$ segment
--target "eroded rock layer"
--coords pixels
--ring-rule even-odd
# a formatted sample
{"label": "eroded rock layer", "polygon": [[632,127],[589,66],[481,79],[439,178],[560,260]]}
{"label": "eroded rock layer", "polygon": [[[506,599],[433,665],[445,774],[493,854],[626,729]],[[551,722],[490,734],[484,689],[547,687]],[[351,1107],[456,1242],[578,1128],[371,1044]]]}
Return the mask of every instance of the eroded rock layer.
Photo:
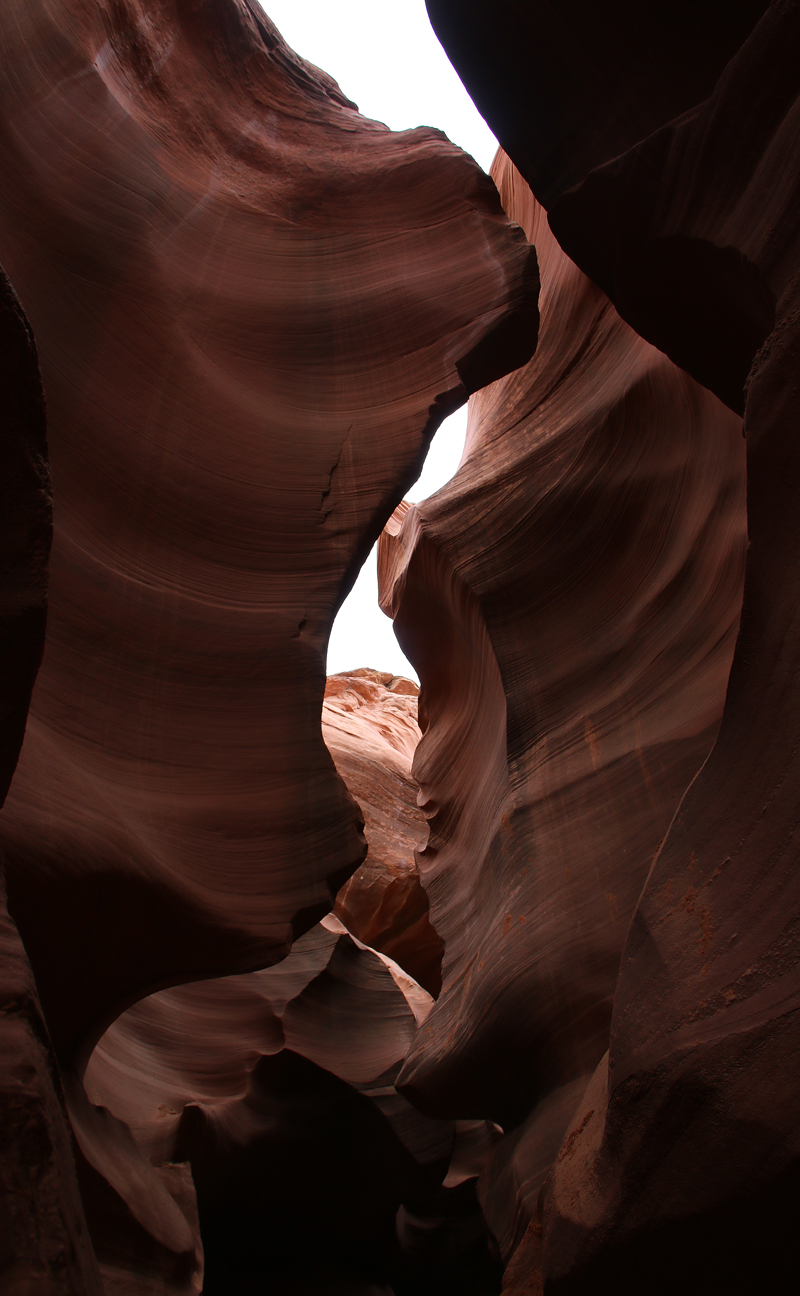
{"label": "eroded rock layer", "polygon": [[[548,1192],[508,1275],[508,1292],[527,1291],[543,1279],[548,1294],[780,1290],[799,1262],[795,1221],[800,1195],[797,1111],[798,1006],[797,769],[797,377],[800,366],[798,275],[800,271],[800,175],[797,146],[800,97],[800,4],[775,0],[732,57],[729,40],[746,7],[727,7],[706,71],[718,61],[716,83],[690,93],[696,51],[689,45],[674,85],[686,111],[645,123],[640,112],[660,97],[658,77],[638,105],[625,100],[629,77],[610,77],[598,101],[575,95],[572,109],[578,147],[565,149],[569,182],[550,184],[536,157],[537,121],[549,122],[557,100],[543,101],[515,45],[502,50],[473,39],[469,56],[494,110],[503,115],[509,77],[518,106],[512,152],[549,208],[551,226],[566,251],[609,293],[626,319],[744,416],[747,445],[748,550],[741,624],[718,741],[684,798],[650,873],[628,934],[615,995],[609,1052],[595,1073],[559,1152]],[[603,101],[614,106],[629,138],[607,134],[615,149],[582,149],[608,130]],[[535,4],[527,12],[541,41],[537,58],[550,54],[548,21]],[[636,54],[636,24],[619,31],[621,50]],[[623,7],[604,9],[613,24]]]}
{"label": "eroded rock layer", "polygon": [[10,899],[34,967],[49,1027],[61,1058],[84,1057],[109,1021],[134,999],[167,983],[264,965],[285,955],[293,938],[315,922],[365,854],[358,816],[319,734],[325,647],[332,617],[371,542],[417,471],[428,439],[441,417],[482,383],[526,359],[535,343],[536,260],[478,167],[434,130],[396,134],[361,117],[332,81],[293,54],[257,5],[246,0],[12,0],[1,8],[0,31],[7,71],[0,95],[0,243],[37,335],[48,400],[56,503],[48,641],[22,756],[0,834],[7,856]]}
{"label": "eroded rock layer", "polygon": [[[353,939],[333,916],[296,942],[289,957],[271,970],[165,990],[130,1009],[107,1031],[93,1055],[85,1078],[88,1095],[130,1128],[141,1156],[157,1167],[188,1161],[196,1188],[206,1259],[205,1294],[251,1289],[269,1275],[271,1292],[311,1289],[336,1291],[336,1273],[364,1283],[392,1278],[397,1291],[417,1291],[427,1275],[414,1253],[420,1234],[428,1247],[427,1265],[436,1269],[438,1247],[462,1275],[459,1290],[472,1290],[468,1265],[481,1261],[481,1226],[474,1199],[459,1190],[478,1170],[464,1165],[465,1134],[481,1145],[483,1160],[491,1147],[491,1131],[474,1121],[468,1131],[422,1116],[395,1090],[392,1082],[431,1003],[430,996],[390,960]],[[466,1232],[447,1220],[453,1197],[466,1217]],[[110,1241],[101,1218],[97,1222],[101,1258]],[[403,1229],[396,1221],[403,1206]]]}
{"label": "eroded rock layer", "polygon": [[681,796],[710,750],[720,720],[740,608],[745,548],[744,447],[739,418],[625,325],[609,301],[560,250],[529,188],[503,154],[493,168],[504,203],[537,247],[542,275],[540,342],[531,363],[472,398],[464,458],[455,479],[430,501],[397,512],[380,542],[382,604],[394,617],[398,638],[420,674],[422,738],[413,765],[431,837],[417,856],[435,927],[445,944],[442,990],[397,1082],[422,1109],[440,1115],[476,1114],[498,1121],[507,1132],[479,1186],[484,1210],[506,1258],[517,1245],[586,1079],[605,1051],[620,955],[634,905]]}

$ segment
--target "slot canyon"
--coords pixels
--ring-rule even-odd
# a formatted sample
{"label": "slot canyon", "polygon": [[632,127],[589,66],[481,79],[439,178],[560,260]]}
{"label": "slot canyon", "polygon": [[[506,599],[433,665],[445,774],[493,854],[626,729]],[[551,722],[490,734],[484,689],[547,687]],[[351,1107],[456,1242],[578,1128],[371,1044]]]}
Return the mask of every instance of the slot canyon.
{"label": "slot canyon", "polygon": [[[800,1258],[800,0],[607,0],[426,0],[432,30],[499,145],[490,174],[434,125],[395,130],[361,113],[343,85],[290,47],[259,0],[3,0],[0,32],[0,1295],[31,1296],[740,1296],[792,1290]],[[327,674],[333,621],[376,545],[380,605],[420,683],[366,658]],[[408,501],[441,422],[466,405],[466,442],[456,474],[426,499]]]}

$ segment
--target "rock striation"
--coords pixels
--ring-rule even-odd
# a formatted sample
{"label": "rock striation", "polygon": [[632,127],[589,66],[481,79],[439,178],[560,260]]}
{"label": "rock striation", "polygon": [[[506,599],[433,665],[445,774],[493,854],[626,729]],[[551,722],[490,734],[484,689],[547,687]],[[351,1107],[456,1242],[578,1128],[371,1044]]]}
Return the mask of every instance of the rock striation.
{"label": "rock striation", "polygon": [[[515,113],[517,136],[508,146],[548,209],[551,227],[566,251],[610,295],[627,321],[743,415],[747,442],[748,547],[741,623],[719,736],[687,793],[652,866],[628,933],[614,1000],[609,1046],[575,1115],[526,1243],[530,1262],[525,1268],[520,1247],[508,1291],[543,1279],[547,1294],[779,1289],[799,1263],[794,1222],[800,1190],[797,1132],[798,979],[796,806],[797,796],[796,450],[800,242],[797,128],[800,87],[800,5],[782,0],[753,13],[734,5],[720,19],[704,84],[693,79],[694,48],[679,66],[672,109],[643,120],[640,108],[626,103],[627,77],[609,79],[605,102],[626,121],[624,136],[609,130],[606,147],[582,147],[610,128],[603,104],[574,95],[572,144],[563,133],[563,180],[539,168],[535,120],[562,120],[556,83],[531,95],[529,68],[523,84],[518,44],[484,58],[481,39],[471,41],[472,69],[500,117],[508,102],[505,77],[528,112]],[[533,5],[528,13],[540,39],[536,58],[550,57],[552,28]],[[637,34],[618,23],[621,50],[636,62]],[[663,92],[656,78],[642,102],[649,112]],[[614,27],[622,5],[603,13]],[[740,18],[746,27],[730,47]]]}
{"label": "rock striation", "polygon": [[[320,724],[331,619],[384,522],[417,474],[437,423],[479,386],[527,359],[536,341],[538,277],[535,255],[478,167],[434,129],[396,134],[363,118],[330,78],[295,55],[252,0],[10,0],[0,15],[5,74],[0,85],[0,247],[36,332],[48,407],[55,503],[48,636],[21,757],[0,825],[10,905],[35,975],[36,992],[11,924],[4,927],[27,1030],[43,1036],[25,1101],[44,1132],[42,1173],[73,1253],[55,1290],[74,1291],[84,1242],[48,1034],[62,1068],[83,1198],[108,1289],[190,1293],[201,1288],[203,1259],[189,1161],[151,1163],[121,1118],[87,1100],[81,1077],[96,1042],[121,1011],[163,986],[274,964],[323,915],[366,853],[361,815],[324,744]],[[33,401],[27,459],[12,445],[11,510],[2,536],[10,631],[2,643],[10,671],[2,754],[11,775],[42,644],[44,563],[49,537],[39,407]],[[373,933],[390,945],[427,920],[409,867],[395,908],[408,918]],[[57,1261],[19,1252],[20,1284]],[[97,1271],[86,1246],[85,1291],[97,1289]],[[436,941],[429,930],[426,968],[436,980]]]}
{"label": "rock striation", "polygon": [[58,1056],[80,1068],[103,1030],[126,1005],[163,984],[268,965],[318,920],[365,854],[358,814],[319,733],[326,642],[333,616],[377,532],[416,475],[433,429],[469,392],[530,355],[536,336],[536,259],[479,168],[435,130],[393,133],[362,118],[334,83],[291,52],[258,6],[248,0],[14,0],[3,7],[0,29],[9,74],[0,95],[0,242],[37,335],[47,398],[56,508],[48,639],[20,763],[0,831],[7,860],[9,897],[32,963]]}
{"label": "rock striation", "polygon": [[[0,10],[0,254],[15,288],[0,274],[0,819],[0,1287],[20,1296],[491,1296],[664,1296],[784,1290],[800,1262],[798,768],[797,401],[800,366],[800,2],[519,3],[427,0],[436,29],[503,145],[490,180],[435,129],[395,133],[363,118],[331,78],[290,51],[255,0],[7,0]],[[324,679],[329,626],[381,528],[380,595],[423,686],[367,668]],[[463,461],[452,483],[421,506],[402,502],[442,417],[471,398]]]}
{"label": "rock striation", "polygon": [[423,736],[412,765],[431,835],[417,856],[435,927],[444,942],[443,989],[397,1080],[403,1092],[431,1115],[483,1115],[507,1131],[479,1185],[484,1212],[506,1260],[517,1247],[585,1082],[607,1048],[612,1001],[623,943],[642,886],[682,794],[708,754],[719,724],[739,617],[745,551],[744,446],[738,417],[623,322],[608,299],[562,252],[529,188],[502,153],[492,170],[507,210],[536,246],[542,275],[540,344],[530,364],[472,397],[463,462],[451,483],[423,504],[398,510],[380,541],[381,605],[393,615],[397,637],[420,674]]}
{"label": "rock striation", "polygon": [[[800,337],[797,123],[800,6],[775,4],[722,77],[710,101],[683,126],[682,151],[705,157],[707,184],[691,194],[698,221],[747,255],[775,296],[775,328],[752,359],[746,390],[749,543],[741,625],[719,737],[709,759],[687,793],[650,874],[628,935],[615,998],[609,1057],[597,1071],[573,1126],[569,1156],[558,1162],[545,1215],[545,1272],[552,1292],[637,1291],[645,1269],[652,1292],[672,1291],[679,1275],[684,1290],[778,1288],[799,1261],[794,1217],[800,1193],[797,1061],[799,1012],[797,850],[797,596],[796,587],[797,395]],[[735,131],[747,86],[752,90],[746,148],[732,154],[716,144]],[[739,355],[757,342],[743,319],[733,318]],[[725,311],[725,283],[714,296],[715,309]]]}

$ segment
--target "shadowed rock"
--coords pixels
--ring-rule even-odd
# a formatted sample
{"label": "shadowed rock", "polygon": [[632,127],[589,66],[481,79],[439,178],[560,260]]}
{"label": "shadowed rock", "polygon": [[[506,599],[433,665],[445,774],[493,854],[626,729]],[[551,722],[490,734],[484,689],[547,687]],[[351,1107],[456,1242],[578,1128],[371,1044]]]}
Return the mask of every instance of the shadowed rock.
{"label": "shadowed rock", "polygon": [[465,453],[457,475],[436,497],[396,514],[380,540],[379,561],[383,605],[394,614],[397,637],[420,673],[423,734],[413,766],[431,833],[418,858],[435,928],[444,941],[443,990],[407,1060],[397,1084],[430,1114],[480,1115],[499,1122],[507,1134],[480,1182],[481,1201],[507,1258],[534,1211],[540,1187],[585,1078],[606,1050],[615,981],[630,916],[681,795],[709,752],[719,722],[739,615],[745,546],[744,451],[740,422],[721,403],[626,326],[604,295],[561,252],[525,182],[501,154],[494,169],[505,205],[536,245],[542,273],[542,326],[537,354],[527,366],[472,398]]}
{"label": "shadowed rock", "polygon": [[676,0],[611,0],[599,6],[592,0],[497,0],[489,6],[480,0],[426,0],[427,10],[439,38],[477,106],[539,200],[548,210],[559,195],[584,179],[588,172],[618,155],[710,94],[721,72],[766,9],[769,0]]}
{"label": "shadowed rock", "polygon": [[[476,1176],[492,1147],[492,1134],[473,1121],[469,1131],[420,1115],[394,1088],[393,1081],[418,1027],[429,1011],[431,998],[394,964],[353,939],[333,916],[299,940],[288,958],[270,970],[165,990],[130,1009],[107,1031],[91,1058],[86,1077],[87,1092],[130,1130],[138,1154],[157,1167],[173,1161],[189,1163],[196,1188],[206,1258],[205,1293],[249,1290],[268,1275],[272,1285],[317,1278],[320,1291],[336,1291],[335,1272],[377,1282],[396,1271],[401,1280],[396,1290],[413,1292],[426,1275],[395,1225],[402,1202],[432,1236],[461,1242],[452,1249],[451,1262],[463,1265],[484,1235],[473,1196],[472,1236],[459,1235],[457,1224],[442,1228],[452,1196],[468,1204],[461,1187]],[[469,1132],[474,1150],[471,1165],[463,1143]]]}
{"label": "shadowed rock", "polygon": [[[646,1287],[654,1293],[757,1290],[779,1289],[799,1263],[795,1217],[800,1201],[800,1144],[797,1058],[800,1051],[800,901],[797,866],[798,734],[798,534],[797,378],[800,361],[798,106],[797,53],[800,48],[800,5],[776,4],[724,75],[708,105],[683,127],[683,156],[705,157],[704,174],[726,170],[725,202],[714,186],[692,193],[695,221],[746,244],[753,263],[767,267],[776,302],[776,327],[754,359],[747,386],[748,550],[741,623],[720,731],[712,753],[689,789],[656,860],[631,924],[616,990],[609,1053],[594,1076],[559,1156],[544,1210],[544,1270],[548,1293],[627,1293]],[[746,86],[751,88],[746,146],[732,154],[724,144],[735,133]]]}
{"label": "shadowed rock", "polygon": [[[0,854],[0,1288],[10,1296],[101,1296],[101,1285],[79,1195],[60,1080],[30,965],[17,929],[7,909],[3,862]],[[31,690],[41,658],[46,616],[47,561],[51,536],[51,503],[45,427],[45,409],[34,339],[29,324],[5,274],[0,269],[0,806],[5,798],[22,742]]]}

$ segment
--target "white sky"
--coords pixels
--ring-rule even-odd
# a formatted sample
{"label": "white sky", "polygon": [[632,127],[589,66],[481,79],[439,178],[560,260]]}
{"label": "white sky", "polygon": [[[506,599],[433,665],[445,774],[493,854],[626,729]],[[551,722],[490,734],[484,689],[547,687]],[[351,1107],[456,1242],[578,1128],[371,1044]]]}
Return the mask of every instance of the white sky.
{"label": "white sky", "polygon": [[[348,97],[358,104],[360,112],[399,130],[425,125],[439,127],[488,171],[498,145],[473,104],[431,28],[423,0],[307,0],[261,0],[264,8],[288,43],[301,55],[334,77]],[[337,617],[330,638],[327,672],[334,673],[357,667],[368,666],[418,679],[394,637],[391,621],[382,614],[377,603],[376,557],[374,549]],[[455,473],[463,448],[466,426],[466,406],[446,420],[435,437],[419,480],[406,497],[416,502],[435,492]]]}

